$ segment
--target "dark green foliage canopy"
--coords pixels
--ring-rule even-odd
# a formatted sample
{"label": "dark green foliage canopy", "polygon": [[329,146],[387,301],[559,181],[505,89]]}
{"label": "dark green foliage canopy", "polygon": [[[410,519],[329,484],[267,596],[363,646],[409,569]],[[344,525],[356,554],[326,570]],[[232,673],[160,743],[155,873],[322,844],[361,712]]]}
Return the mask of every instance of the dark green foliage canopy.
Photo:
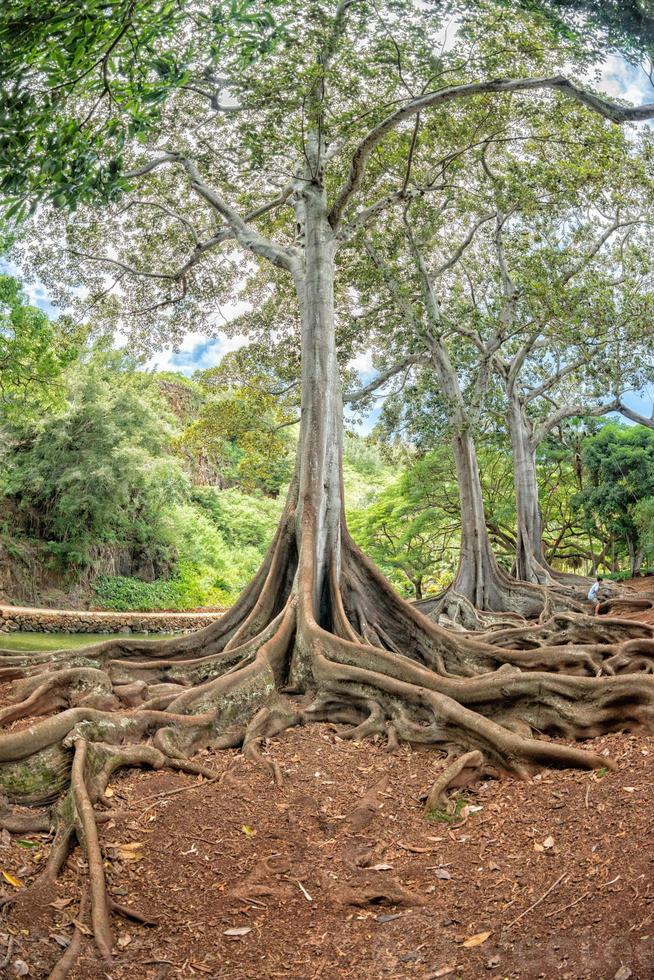
{"label": "dark green foliage canopy", "polygon": [[627,541],[630,549],[635,550],[640,546],[639,511],[644,503],[654,496],[654,431],[640,426],[629,427],[613,423],[606,425],[599,433],[585,441],[582,454],[584,466],[589,476],[589,484],[576,498],[576,505],[582,509],[590,528],[600,521],[617,537]]}
{"label": "dark green foliage canopy", "polygon": [[114,199],[125,185],[122,154],[127,140],[135,138],[145,141],[160,122],[162,108],[171,93],[184,86],[200,88],[215,71],[226,49],[246,64],[274,42],[276,27],[271,12],[277,0],[230,0],[222,3],[182,2],[178,0],[4,0],[0,7],[0,194],[11,203],[7,217],[19,218],[41,200],[72,208],[79,202]]}

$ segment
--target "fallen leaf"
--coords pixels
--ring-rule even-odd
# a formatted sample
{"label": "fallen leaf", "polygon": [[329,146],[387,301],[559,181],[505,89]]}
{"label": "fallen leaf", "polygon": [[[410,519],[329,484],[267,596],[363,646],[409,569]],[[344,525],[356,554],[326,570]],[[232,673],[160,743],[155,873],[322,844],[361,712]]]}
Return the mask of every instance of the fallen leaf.
{"label": "fallen leaf", "polygon": [[244,834],[248,837],[252,837],[256,835],[257,831],[251,827],[247,825],[243,825],[241,829]]}
{"label": "fallen leaf", "polygon": [[544,852],[545,849],[543,845],[537,842],[534,842],[533,849],[538,852]]}
{"label": "fallen leaf", "polygon": [[115,852],[117,858],[122,861],[137,861],[143,858],[142,850],[145,845],[140,841],[127,843],[111,843],[106,846],[110,848]]}
{"label": "fallen leaf", "polygon": [[2,875],[6,881],[14,887],[19,888],[23,887],[22,881],[9,873],[3,870]]}
{"label": "fallen leaf", "polygon": [[104,797],[107,798],[112,798],[114,795],[114,791],[111,787],[107,786],[104,792]]}
{"label": "fallen leaf", "polygon": [[7,828],[2,828],[0,835],[0,846],[5,847],[9,846],[11,843],[11,837],[10,833],[5,829]]}
{"label": "fallen leaf", "polygon": [[119,947],[124,948],[130,944],[132,940],[132,936],[128,933],[125,933],[118,937],[117,943]]}
{"label": "fallen leaf", "polygon": [[435,877],[442,880],[450,880],[451,876],[450,872],[443,868],[439,868],[435,870]]}
{"label": "fallen leaf", "polygon": [[56,898],[53,902],[49,903],[50,906],[58,910],[61,910],[65,908],[73,902],[72,898],[63,898]]}
{"label": "fallen leaf", "polygon": [[403,849],[413,853],[432,853],[436,848],[430,847],[424,847],[416,846],[401,842],[397,842],[396,846]]}
{"label": "fallen leaf", "polygon": [[377,871],[389,870],[395,867],[391,864],[383,863],[370,866],[370,870]]}
{"label": "fallen leaf", "polygon": [[25,839],[20,839],[15,842],[17,846],[24,848],[37,848],[41,845],[37,842],[32,841]]}
{"label": "fallen leaf", "polygon": [[476,947],[484,943],[491,935],[491,931],[486,931],[474,935],[465,940],[461,945],[465,948],[471,948]]}
{"label": "fallen leaf", "polygon": [[499,956],[494,956],[489,959],[486,964],[488,969],[494,969],[498,967],[500,963],[500,959]]}
{"label": "fallen leaf", "polygon": [[489,870],[494,871],[500,871],[501,869],[499,864],[498,864],[494,861],[490,861],[488,866]]}
{"label": "fallen leaf", "polygon": [[20,959],[16,959],[13,964],[14,972],[16,976],[20,977],[29,975],[29,969],[28,965],[24,960]]}
{"label": "fallen leaf", "polygon": [[252,927],[236,927],[224,931],[224,935],[234,937],[240,937],[246,935],[252,931]]}
{"label": "fallen leaf", "polygon": [[614,980],[628,980],[633,974],[631,969],[625,966],[621,966],[614,976]]}
{"label": "fallen leaf", "polygon": [[389,914],[383,914],[375,917],[375,921],[381,923],[385,923],[397,919],[401,917],[401,913],[391,913]]}
{"label": "fallen leaf", "polygon": [[632,793],[635,791],[635,787],[626,786],[622,789],[626,792]]}
{"label": "fallen leaf", "polygon": [[456,966],[445,966],[434,972],[429,974],[429,980],[437,980],[437,978],[441,978],[453,973],[456,969]]}
{"label": "fallen leaf", "polygon": [[50,938],[54,940],[57,944],[63,948],[67,948],[70,942],[70,940],[65,936],[61,934],[51,933]]}
{"label": "fallen leaf", "polygon": [[543,842],[543,849],[550,849],[555,846],[555,842],[553,836],[548,836]]}

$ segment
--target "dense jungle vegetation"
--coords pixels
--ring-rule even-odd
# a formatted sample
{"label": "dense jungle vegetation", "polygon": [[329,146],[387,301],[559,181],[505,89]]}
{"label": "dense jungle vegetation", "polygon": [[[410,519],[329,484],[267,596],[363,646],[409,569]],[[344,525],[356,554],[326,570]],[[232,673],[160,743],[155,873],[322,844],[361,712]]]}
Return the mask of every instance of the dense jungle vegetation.
{"label": "dense jungle vegetation", "polygon": [[[142,359],[91,341],[63,317],[54,321],[29,303],[17,280],[6,274],[0,279],[3,313],[2,469],[0,475],[0,541],[2,561],[11,565],[14,578],[2,597],[11,601],[82,602],[105,609],[180,609],[231,604],[257,569],[279,519],[297,444],[297,425],[288,399],[234,378],[240,355],[228,354],[219,367],[187,375],[148,369]],[[448,585],[457,570],[460,536],[459,498],[446,419],[413,420],[412,432],[401,434],[388,405],[370,434],[363,436],[352,414],[344,452],[345,501],[351,532],[403,596],[424,598]],[[563,420],[538,448],[537,466],[547,559],[559,570],[624,577],[654,562],[654,430],[611,418],[579,417]],[[500,415],[495,415],[478,441],[488,531],[502,566],[511,570],[516,548],[515,512],[509,438]]]}

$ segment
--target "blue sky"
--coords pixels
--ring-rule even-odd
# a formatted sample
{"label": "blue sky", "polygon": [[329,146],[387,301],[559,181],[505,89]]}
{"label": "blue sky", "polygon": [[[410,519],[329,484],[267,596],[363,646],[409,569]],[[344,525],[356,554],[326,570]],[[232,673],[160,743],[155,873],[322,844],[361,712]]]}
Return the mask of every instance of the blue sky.
{"label": "blue sky", "polygon": [[[188,333],[178,348],[165,348],[150,359],[149,367],[176,371],[190,376],[195,370],[203,370],[216,366],[225,354],[243,345],[247,339],[243,337],[229,337],[219,331],[215,337],[209,337],[200,333]],[[611,96],[626,99],[635,104],[651,101],[654,95],[651,83],[641,68],[627,64],[619,57],[611,55],[606,60],[598,87]],[[38,283],[26,283],[26,289],[32,302],[54,317],[58,314],[58,310],[51,302],[43,285]],[[625,400],[633,409],[647,415],[651,413],[654,390],[653,386],[642,395],[629,395]],[[374,374],[369,356],[361,355],[352,363],[359,373],[362,384],[371,380]],[[364,422],[356,426],[365,433],[372,428],[379,414],[378,406]],[[0,268],[20,275],[20,271],[0,259]],[[228,318],[235,316],[244,308],[235,306],[226,312]]]}

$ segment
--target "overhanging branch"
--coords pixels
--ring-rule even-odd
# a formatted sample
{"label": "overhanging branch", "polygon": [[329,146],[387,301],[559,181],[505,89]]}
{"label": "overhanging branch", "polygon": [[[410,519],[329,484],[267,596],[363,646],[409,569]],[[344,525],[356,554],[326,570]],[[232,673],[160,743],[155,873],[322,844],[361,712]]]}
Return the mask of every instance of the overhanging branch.
{"label": "overhanging branch", "polygon": [[654,117],[654,103],[633,107],[625,106],[601,97],[578,87],[562,75],[542,78],[500,79],[448,87],[413,99],[389,115],[370,131],[357,146],[353,154],[348,175],[335,200],[330,212],[329,219],[333,228],[337,228],[349,201],[360,186],[363,179],[370,154],[383,139],[403,122],[428,109],[443,103],[491,93],[507,93],[544,90],[553,90],[587,106],[595,112],[616,124],[643,121]]}

